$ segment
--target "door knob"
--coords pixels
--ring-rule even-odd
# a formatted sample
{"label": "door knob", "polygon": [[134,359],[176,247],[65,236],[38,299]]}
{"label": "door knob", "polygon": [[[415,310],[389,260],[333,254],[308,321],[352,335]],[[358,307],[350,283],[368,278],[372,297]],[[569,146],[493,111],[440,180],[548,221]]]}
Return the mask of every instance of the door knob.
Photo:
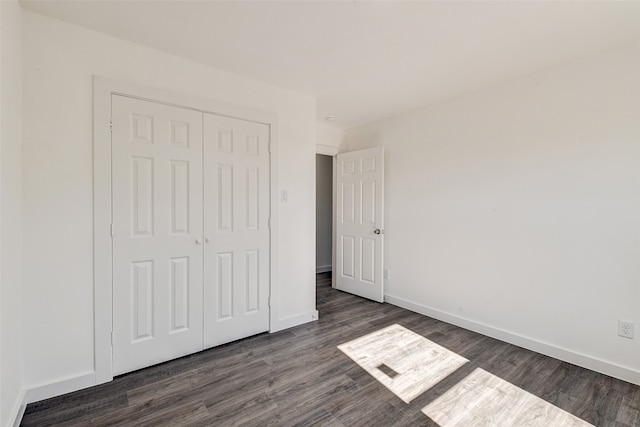
{"label": "door knob", "polygon": [[199,239],[195,239],[195,244],[198,244],[196,245],[200,244],[200,240]]}
{"label": "door knob", "polygon": [[211,240],[207,237],[205,237],[205,243],[209,243],[210,241]]}
{"label": "door knob", "polygon": [[377,229],[374,230],[374,234],[378,235],[381,234],[381,230],[377,228]]}

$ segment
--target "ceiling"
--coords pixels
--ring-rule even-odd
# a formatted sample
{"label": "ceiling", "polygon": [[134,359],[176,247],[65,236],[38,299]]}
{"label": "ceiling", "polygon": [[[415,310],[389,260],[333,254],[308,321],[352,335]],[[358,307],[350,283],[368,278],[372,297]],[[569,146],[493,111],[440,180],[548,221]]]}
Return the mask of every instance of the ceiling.
{"label": "ceiling", "polygon": [[331,126],[346,128],[406,112],[472,91],[640,38],[640,1],[283,1],[59,1],[23,1],[24,8],[110,35],[274,85],[310,95],[317,99],[318,120],[330,115],[337,117]]}

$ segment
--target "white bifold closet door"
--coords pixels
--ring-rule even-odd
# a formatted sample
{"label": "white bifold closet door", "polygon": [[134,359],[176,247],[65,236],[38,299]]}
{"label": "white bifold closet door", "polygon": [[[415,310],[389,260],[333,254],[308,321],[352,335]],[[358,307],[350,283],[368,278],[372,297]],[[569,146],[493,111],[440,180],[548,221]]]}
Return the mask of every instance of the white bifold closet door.
{"label": "white bifold closet door", "polygon": [[113,241],[113,371],[116,375],[199,351],[203,348],[203,316],[202,295],[203,289],[202,226],[202,116],[200,112],[114,95],[112,99],[112,165]]}
{"label": "white bifold closet door", "polygon": [[269,326],[268,294],[269,290],[269,127],[264,125],[117,95],[112,95],[113,300],[113,374],[118,375],[268,330]]}
{"label": "white bifold closet door", "polygon": [[205,329],[205,348],[225,343],[268,330],[269,322],[268,296],[269,292],[269,212],[269,129],[266,125],[204,113],[204,162],[206,166],[204,174],[204,223],[205,247],[204,267],[205,287],[204,307]]}

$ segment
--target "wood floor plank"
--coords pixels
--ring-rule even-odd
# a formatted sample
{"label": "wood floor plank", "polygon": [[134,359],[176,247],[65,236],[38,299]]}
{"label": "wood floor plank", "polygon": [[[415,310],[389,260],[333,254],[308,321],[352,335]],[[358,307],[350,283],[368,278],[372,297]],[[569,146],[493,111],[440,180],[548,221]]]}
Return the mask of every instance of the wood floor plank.
{"label": "wood floor plank", "polygon": [[[409,426],[448,427],[444,420],[441,426],[423,412],[423,408],[439,408],[433,417],[440,420],[458,419],[469,425],[488,425],[499,420],[499,425],[514,426],[528,423],[533,414],[550,417],[546,422],[573,425],[588,423],[601,427],[640,427],[640,387],[621,381],[390,305],[365,300],[331,288],[331,273],[317,275],[317,303],[320,317],[318,321],[272,334],[262,334],[118,377],[109,383],[28,405],[21,425],[26,426],[324,426],[346,427],[361,426]],[[394,325],[398,325],[466,359],[465,363],[406,403],[337,347]],[[496,402],[497,409],[482,411],[455,399],[442,398],[455,391],[460,396],[481,402]],[[420,369],[408,359],[379,369],[391,378],[411,364],[411,369]],[[404,351],[410,359],[421,356],[407,347]],[[374,342],[369,341],[371,355],[378,353]],[[467,384],[473,378],[481,383]],[[467,409],[456,410],[456,404]],[[492,399],[485,392],[497,396]]]}
{"label": "wood floor plank", "polygon": [[210,416],[209,412],[203,403],[199,401],[191,401],[180,404],[170,405],[164,408],[158,407],[153,408],[149,407],[130,407],[126,410],[118,414],[103,414],[99,416],[91,418],[90,424],[97,426],[105,426],[158,427],[170,427],[178,425],[190,426],[197,425],[206,425]]}
{"label": "wood floor plank", "polygon": [[627,395],[622,397],[620,405],[615,415],[615,420],[622,425],[627,426],[640,426],[640,392],[636,392],[635,395]]}

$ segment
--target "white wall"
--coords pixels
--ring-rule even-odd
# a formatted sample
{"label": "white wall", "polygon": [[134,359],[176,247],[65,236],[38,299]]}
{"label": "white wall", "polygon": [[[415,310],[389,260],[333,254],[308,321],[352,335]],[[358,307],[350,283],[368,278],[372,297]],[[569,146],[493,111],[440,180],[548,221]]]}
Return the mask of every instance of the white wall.
{"label": "white wall", "polygon": [[343,148],[344,140],[344,130],[342,129],[332,127],[320,122],[318,122],[316,126],[316,151],[318,154],[329,155],[333,156],[339,152]]}
{"label": "white wall", "polygon": [[22,377],[23,340],[22,309],[22,244],[21,221],[21,54],[21,10],[17,1],[1,1],[0,6],[0,143],[0,328],[0,426],[12,425],[17,416],[23,402],[24,392]]}
{"label": "white wall", "polygon": [[333,190],[333,157],[330,156],[317,154],[316,157],[316,272],[322,272],[331,271],[332,263],[332,222]]}
{"label": "white wall", "polygon": [[83,376],[93,371],[92,185],[92,74],[99,75],[278,114],[279,120],[279,186],[289,191],[289,202],[279,206],[279,295],[275,303],[278,321],[276,328],[310,321],[315,314],[314,240],[315,226],[314,174],[315,166],[315,99],[260,83],[32,13],[24,10],[23,19],[24,224],[25,284],[25,381],[28,388],[38,388]]}
{"label": "white wall", "polygon": [[[377,146],[385,146],[386,243],[385,263],[391,274],[385,289],[391,302],[634,382],[640,381],[640,44],[634,44],[528,76],[413,113],[349,130],[346,135],[348,150]],[[618,318],[636,322],[636,339],[630,340],[616,336]]]}

